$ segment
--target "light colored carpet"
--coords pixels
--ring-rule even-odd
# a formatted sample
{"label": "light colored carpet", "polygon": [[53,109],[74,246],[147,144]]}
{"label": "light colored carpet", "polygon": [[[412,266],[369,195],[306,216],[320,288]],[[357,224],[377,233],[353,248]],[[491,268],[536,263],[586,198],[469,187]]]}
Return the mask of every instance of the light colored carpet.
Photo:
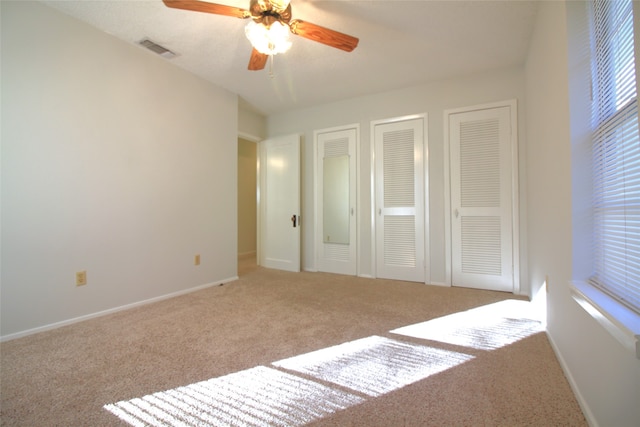
{"label": "light colored carpet", "polygon": [[[240,261],[240,280],[157,303],[0,344],[1,360],[1,425],[6,426],[247,425],[382,426],[586,426],[586,422],[540,325],[524,315],[511,294],[458,288],[446,288],[389,280],[375,280],[322,273],[290,273],[259,268],[250,259]],[[498,307],[512,307],[501,315]]]}

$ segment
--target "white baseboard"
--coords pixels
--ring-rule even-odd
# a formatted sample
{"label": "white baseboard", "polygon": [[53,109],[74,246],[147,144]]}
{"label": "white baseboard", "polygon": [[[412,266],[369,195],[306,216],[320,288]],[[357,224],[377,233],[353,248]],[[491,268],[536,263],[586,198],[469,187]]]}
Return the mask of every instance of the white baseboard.
{"label": "white baseboard", "polygon": [[426,284],[430,285],[444,287],[450,287],[452,286],[447,283],[441,282],[437,282],[431,281],[430,282]]}
{"label": "white baseboard", "polygon": [[129,304],[74,318],[23,331],[6,335],[0,337],[0,342],[4,342],[34,334],[51,330],[76,323],[130,309],[157,302],[204,289],[233,281],[238,280],[238,276],[234,276],[226,279],[206,284],[168,294]]}
{"label": "white baseboard", "polygon": [[551,335],[547,329],[546,334],[554,352],[568,381],[573,392],[581,408],[589,426],[594,427],[600,427],[579,389],[570,370]]}

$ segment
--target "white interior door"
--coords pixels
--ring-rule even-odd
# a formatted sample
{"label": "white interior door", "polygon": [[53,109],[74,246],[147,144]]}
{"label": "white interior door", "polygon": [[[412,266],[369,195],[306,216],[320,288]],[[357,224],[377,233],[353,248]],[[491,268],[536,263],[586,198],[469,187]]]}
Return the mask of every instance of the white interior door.
{"label": "white interior door", "polygon": [[451,241],[452,285],[457,286],[514,292],[514,262],[512,194],[512,151],[511,106],[497,107],[449,114],[451,205]]}
{"label": "white interior door", "polygon": [[338,129],[328,129],[315,132],[316,161],[316,250],[318,270],[328,272],[351,275],[357,274],[356,192],[356,147],[358,131],[357,126]]}
{"label": "white interior door", "polygon": [[376,277],[421,282],[425,282],[425,181],[424,177],[425,141],[425,116],[387,122],[378,122],[373,125],[375,165],[374,169],[375,191],[375,233]]}
{"label": "white interior door", "polygon": [[259,162],[260,178],[259,192],[260,216],[259,245],[260,249],[259,258],[259,264],[265,267],[297,272],[300,271],[300,142],[299,135],[291,135],[265,140],[260,143],[260,158]]}

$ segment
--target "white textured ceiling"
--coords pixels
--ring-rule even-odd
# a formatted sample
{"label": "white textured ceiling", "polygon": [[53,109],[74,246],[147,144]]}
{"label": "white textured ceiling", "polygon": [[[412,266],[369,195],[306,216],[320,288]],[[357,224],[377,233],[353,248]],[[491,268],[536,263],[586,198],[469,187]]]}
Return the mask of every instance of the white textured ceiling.
{"label": "white textured ceiling", "polygon": [[[418,85],[430,81],[523,64],[531,35],[536,11],[536,1],[488,1],[484,0],[466,1],[400,1],[396,0],[342,1],[291,0],[293,17],[349,34],[361,39],[358,46],[351,54],[295,36],[291,50],[285,54],[275,56],[271,76],[269,62],[263,71],[247,71],[251,47],[244,34],[244,27],[249,20],[167,8],[160,0],[62,0],[42,2],[134,45],[146,37],[178,54],[168,61],[239,95],[246,104],[266,115],[358,96]],[[249,0],[218,0],[217,3],[249,9]]]}

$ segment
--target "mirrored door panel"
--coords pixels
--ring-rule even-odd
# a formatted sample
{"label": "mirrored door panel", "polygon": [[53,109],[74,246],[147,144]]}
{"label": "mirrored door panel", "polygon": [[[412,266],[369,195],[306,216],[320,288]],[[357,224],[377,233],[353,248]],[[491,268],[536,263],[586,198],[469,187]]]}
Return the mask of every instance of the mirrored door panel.
{"label": "mirrored door panel", "polygon": [[357,270],[356,261],[357,246],[356,235],[356,146],[358,134],[357,126],[316,131],[314,137],[316,161],[316,187],[315,191],[316,211],[316,253],[318,270],[343,274],[355,275]]}

